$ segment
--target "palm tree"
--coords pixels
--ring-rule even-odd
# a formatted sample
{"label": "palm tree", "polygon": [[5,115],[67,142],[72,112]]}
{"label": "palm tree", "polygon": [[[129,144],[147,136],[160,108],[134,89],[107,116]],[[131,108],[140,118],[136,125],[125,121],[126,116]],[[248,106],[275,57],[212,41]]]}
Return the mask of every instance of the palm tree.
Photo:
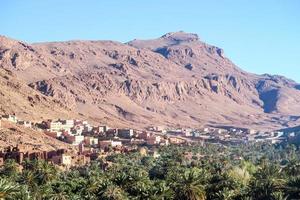
{"label": "palm tree", "polygon": [[51,193],[48,197],[47,195],[47,199],[52,200],[67,200],[71,199],[69,197],[65,192],[61,191],[62,192],[55,192]]}
{"label": "palm tree", "polygon": [[174,194],[173,190],[169,187],[165,181],[161,181],[159,180],[154,183],[154,189],[153,193],[149,198],[149,199],[156,200],[167,200],[174,199]]}
{"label": "palm tree", "polygon": [[124,190],[130,194],[130,195],[139,197],[141,199],[145,199],[151,196],[151,192],[153,188],[153,185],[149,178],[148,173],[146,170],[133,167],[134,168],[128,167],[130,168],[124,169],[127,174],[123,174],[119,179],[119,186],[123,188]]}
{"label": "palm tree", "polygon": [[29,170],[24,170],[21,175],[20,178],[20,183],[25,184],[29,186],[29,188],[33,189],[38,187],[37,178],[37,176],[33,171]]}
{"label": "palm tree", "polygon": [[113,182],[120,186],[123,185],[125,185],[128,181],[129,177],[130,178],[128,174],[127,173],[123,171],[124,172],[120,172],[115,175],[114,174],[113,181]]}
{"label": "palm tree", "polygon": [[30,191],[29,191],[27,186],[25,185],[23,186],[21,186],[18,193],[15,193],[17,194],[13,196],[13,199],[22,200],[31,200],[33,199],[30,193]]}
{"label": "palm tree", "polygon": [[41,200],[48,199],[49,195],[52,195],[50,194],[54,193],[52,188],[50,184],[47,184],[43,185],[38,185],[36,189],[32,190],[31,191],[31,195],[32,199],[37,200]]}
{"label": "palm tree", "polygon": [[287,183],[285,187],[285,192],[289,199],[300,199],[300,177],[294,177],[290,178],[287,182]]}
{"label": "palm tree", "polygon": [[[206,189],[208,199],[239,199],[243,194],[246,187],[246,185],[242,182],[244,182],[243,178],[245,177],[245,173],[239,168],[238,167],[236,171],[234,167],[232,170],[226,173],[227,172],[223,172],[220,174],[215,174],[210,178],[209,183]],[[238,174],[232,174],[236,172]]]}
{"label": "palm tree", "polygon": [[50,164],[45,161],[39,161],[39,163],[37,171],[37,175],[39,180],[41,184],[44,184],[52,180],[56,177],[57,173],[57,172],[54,165]]}
{"label": "palm tree", "polygon": [[18,164],[14,161],[16,160],[11,159],[7,159],[9,160],[6,160],[2,169],[1,170],[1,174],[5,175],[5,176],[10,178],[11,179],[16,179],[18,174]]}
{"label": "palm tree", "polygon": [[234,190],[230,190],[226,187],[227,188],[222,188],[224,189],[216,193],[216,195],[217,199],[224,200],[230,200],[234,199],[235,195],[235,191]]}
{"label": "palm tree", "polygon": [[256,166],[251,162],[244,160],[243,159],[240,165],[241,168],[244,169],[250,173],[248,174],[252,174],[251,175],[255,173],[256,171]]}
{"label": "palm tree", "polygon": [[114,184],[109,184],[108,186],[104,187],[100,193],[99,194],[100,199],[107,200],[124,200],[128,199],[126,193],[118,186],[112,185]]}
{"label": "palm tree", "polygon": [[272,198],[275,200],[286,200],[289,198],[287,196],[283,196],[285,195],[281,192],[276,192],[272,193]]}
{"label": "palm tree", "polygon": [[[76,200],[82,200],[83,199],[80,195],[76,194],[72,194],[69,198],[69,199]],[[93,198],[88,198],[88,200],[93,200]]]}
{"label": "palm tree", "polygon": [[249,187],[250,191],[249,192],[252,197],[253,198],[257,200],[274,200],[274,198],[273,194],[276,192],[280,192],[282,189],[284,185],[284,179],[281,178],[281,175],[280,170],[277,166],[268,164],[263,164],[261,168],[254,174],[254,176],[250,182]]}
{"label": "palm tree", "polygon": [[203,174],[198,171],[194,170],[196,169],[192,169],[186,171],[180,176],[178,181],[177,181],[173,187],[174,187],[175,193],[175,199],[178,200],[206,200],[205,187],[203,183]]}
{"label": "palm tree", "polygon": [[1,200],[8,199],[15,199],[13,198],[17,195],[20,190],[20,186],[17,184],[10,181],[6,179],[0,179],[0,198]]}
{"label": "palm tree", "polygon": [[86,199],[96,199],[96,195],[100,192],[103,187],[107,187],[105,186],[109,183],[102,181],[104,180],[98,179],[90,178],[86,184],[84,188],[83,194]]}
{"label": "palm tree", "polygon": [[299,176],[300,174],[300,163],[296,160],[294,159],[289,162],[288,163],[284,168],[284,173],[285,171],[287,175],[292,176]]}
{"label": "palm tree", "polygon": [[229,171],[228,175],[236,181],[243,186],[246,186],[250,180],[250,178],[251,178],[249,173],[245,167],[243,168],[238,167],[234,167]]}

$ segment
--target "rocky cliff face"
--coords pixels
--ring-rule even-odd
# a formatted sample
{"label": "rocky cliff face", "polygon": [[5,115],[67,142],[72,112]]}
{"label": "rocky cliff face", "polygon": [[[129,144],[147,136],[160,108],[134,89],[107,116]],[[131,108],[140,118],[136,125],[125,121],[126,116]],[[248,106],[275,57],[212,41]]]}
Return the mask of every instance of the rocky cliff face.
{"label": "rocky cliff face", "polygon": [[[66,113],[97,122],[101,122],[119,126],[128,126],[143,127],[151,125],[187,126],[198,127],[205,125],[230,125],[257,128],[279,128],[298,124],[300,88],[298,84],[291,80],[278,76],[250,74],[240,69],[225,56],[223,50],[200,41],[198,35],[181,32],[167,34],[157,39],[151,40],[134,40],[125,44],[109,41],[75,41],[32,44],[28,44],[3,37],[0,38],[0,63],[2,70],[9,70],[21,83],[27,90],[36,94],[57,106],[62,106]],[[2,112],[6,112],[14,110],[13,106],[1,104]],[[48,115],[56,115],[60,109],[53,108]],[[17,93],[27,93],[23,88]],[[24,97],[24,102],[28,102],[29,100]]]}

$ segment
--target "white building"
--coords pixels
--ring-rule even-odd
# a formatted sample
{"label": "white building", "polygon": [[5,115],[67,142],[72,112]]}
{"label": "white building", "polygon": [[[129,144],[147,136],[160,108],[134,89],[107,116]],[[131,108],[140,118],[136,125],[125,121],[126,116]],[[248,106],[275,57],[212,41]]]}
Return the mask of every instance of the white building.
{"label": "white building", "polygon": [[69,155],[62,154],[62,155],[53,156],[51,159],[54,164],[62,165],[67,166],[69,166],[67,167],[71,166],[72,162],[72,157]]}
{"label": "white building", "polygon": [[122,142],[120,141],[106,140],[102,140],[104,141],[99,141],[100,148],[105,148],[110,146],[111,147],[122,146]]}
{"label": "white building", "polygon": [[91,146],[98,145],[99,141],[98,143],[98,138],[92,137],[85,137],[84,139],[84,143],[87,145],[93,145]]}
{"label": "white building", "polygon": [[84,136],[80,135],[67,135],[66,137],[66,141],[71,144],[74,145],[78,145],[82,142],[84,141]]}
{"label": "white building", "polygon": [[32,127],[32,123],[30,121],[26,121],[20,120],[22,121],[19,121],[16,123],[25,127],[30,128]]}
{"label": "white building", "polygon": [[19,122],[18,121],[17,117],[14,115],[4,115],[2,116],[3,120],[5,120],[15,123]]}

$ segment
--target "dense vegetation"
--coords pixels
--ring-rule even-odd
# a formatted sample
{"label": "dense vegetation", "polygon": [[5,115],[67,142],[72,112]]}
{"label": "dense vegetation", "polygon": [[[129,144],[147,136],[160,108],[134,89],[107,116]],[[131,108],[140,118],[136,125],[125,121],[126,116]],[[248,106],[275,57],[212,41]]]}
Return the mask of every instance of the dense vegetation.
{"label": "dense vegetation", "polygon": [[[114,154],[99,160],[86,167],[77,167],[64,172],[59,170],[51,164],[41,161],[24,161],[23,166],[23,171],[19,172],[16,163],[11,160],[6,161],[0,172],[0,199],[51,199],[55,200],[84,199],[101,199],[106,200],[141,199],[165,200],[169,199],[182,200],[239,200],[267,200],[300,199],[300,151],[294,146],[276,146],[265,144],[242,145],[237,147],[231,146],[221,146],[208,144],[202,147],[197,145],[189,146],[171,146],[158,149],[160,156],[156,158],[146,155],[140,151],[128,154]],[[105,168],[107,162],[111,163],[111,167]]]}

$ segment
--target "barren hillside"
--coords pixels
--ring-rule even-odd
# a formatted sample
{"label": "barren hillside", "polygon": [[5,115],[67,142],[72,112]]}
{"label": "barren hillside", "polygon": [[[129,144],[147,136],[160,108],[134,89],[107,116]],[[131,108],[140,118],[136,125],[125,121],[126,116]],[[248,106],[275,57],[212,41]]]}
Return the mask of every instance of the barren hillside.
{"label": "barren hillside", "polygon": [[33,130],[33,129],[23,127],[6,121],[2,121],[2,125],[0,128],[0,149],[5,148],[8,146],[15,146],[19,144],[25,145],[34,148],[35,150],[48,151],[59,149],[69,149],[70,151],[74,151],[75,147],[69,144],[67,144],[56,139],[48,136],[41,132]]}
{"label": "barren hillside", "polygon": [[[0,62],[2,77],[0,92],[11,102],[1,101],[1,113],[8,113],[15,112],[26,118],[49,118],[57,116],[70,116],[88,119],[94,122],[126,127],[131,126],[141,128],[152,125],[160,125],[190,127],[200,127],[204,125],[229,125],[262,129],[269,128],[276,129],[300,124],[299,116],[300,110],[300,86],[293,81],[280,76],[250,74],[240,69],[226,57],[222,49],[202,42],[197,35],[181,32],[167,34],[157,39],[149,40],[134,40],[125,44],[111,41],[75,41],[29,44],[4,37],[0,37]],[[5,77],[5,73],[17,80],[21,86],[10,91],[11,86]],[[12,94],[14,98],[7,97]]]}

